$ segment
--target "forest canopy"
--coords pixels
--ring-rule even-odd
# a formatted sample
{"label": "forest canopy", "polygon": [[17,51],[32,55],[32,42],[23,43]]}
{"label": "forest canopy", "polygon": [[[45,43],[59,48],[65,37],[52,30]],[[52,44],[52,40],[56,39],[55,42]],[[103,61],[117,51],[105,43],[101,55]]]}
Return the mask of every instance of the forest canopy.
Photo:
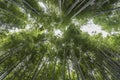
{"label": "forest canopy", "polygon": [[[0,0],[0,80],[120,80],[120,34],[110,34],[113,32],[119,32],[120,24],[120,0]],[[95,25],[99,25],[105,31],[109,33],[106,37],[102,37],[102,33],[91,36],[86,32],[81,31],[81,27],[87,24],[91,19]]]}

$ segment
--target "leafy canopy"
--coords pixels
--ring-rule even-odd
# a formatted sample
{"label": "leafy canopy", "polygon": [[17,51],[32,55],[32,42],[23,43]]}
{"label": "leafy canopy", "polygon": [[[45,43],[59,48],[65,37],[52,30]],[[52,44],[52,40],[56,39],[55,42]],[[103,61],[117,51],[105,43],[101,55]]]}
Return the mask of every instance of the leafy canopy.
{"label": "leafy canopy", "polygon": [[[116,34],[110,35],[104,38],[99,34],[93,36],[89,36],[89,34],[81,31],[80,27],[85,24],[92,19],[95,24],[101,25],[102,29],[110,32],[114,30],[119,31],[120,20],[120,16],[119,11],[120,7],[119,4],[120,4],[119,0],[0,0],[0,80],[41,80],[98,80],[120,80],[120,47],[119,42],[120,34]],[[10,32],[10,30],[19,30],[16,32]],[[75,19],[78,23],[78,25],[74,21]]]}

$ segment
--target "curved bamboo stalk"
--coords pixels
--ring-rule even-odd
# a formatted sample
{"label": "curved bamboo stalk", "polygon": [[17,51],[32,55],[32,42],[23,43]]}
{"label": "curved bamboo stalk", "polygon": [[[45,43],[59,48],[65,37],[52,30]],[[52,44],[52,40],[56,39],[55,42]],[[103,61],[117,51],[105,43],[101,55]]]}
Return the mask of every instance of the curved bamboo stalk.
{"label": "curved bamboo stalk", "polygon": [[94,3],[93,2],[96,0],[89,0],[82,8],[75,13],[72,17],[73,18],[83,11],[84,10],[90,5]]}
{"label": "curved bamboo stalk", "polygon": [[60,13],[60,18],[62,22],[62,4],[61,0],[58,0],[59,7]]}
{"label": "curved bamboo stalk", "polygon": [[73,9],[74,7],[75,9],[75,7],[80,1],[81,0],[76,0],[68,10],[67,9],[66,15],[69,15],[70,13]]}
{"label": "curved bamboo stalk", "polygon": [[30,11],[32,11],[37,14],[41,16],[41,14],[34,8],[27,2],[24,0],[22,0],[24,4],[25,3],[29,8],[33,9]]}
{"label": "curved bamboo stalk", "polygon": [[[4,9],[0,8],[0,10],[4,11],[5,12],[6,12],[12,16],[13,16],[17,19],[24,22],[25,23],[27,22],[21,18],[18,17],[14,14],[9,11],[8,11]],[[4,13],[3,12],[3,14],[4,14]],[[5,13],[5,15],[6,15],[6,14]]]}
{"label": "curved bamboo stalk", "polygon": [[37,66],[35,70],[31,80],[35,80],[40,70],[39,69],[40,66],[43,58],[44,58],[45,55],[42,55],[42,56],[39,60],[37,64]]}
{"label": "curved bamboo stalk", "polygon": [[[83,60],[88,69],[88,71],[92,69],[90,67],[84,58]],[[90,75],[89,78],[91,80],[95,80],[93,73],[92,76],[93,74],[92,78]],[[88,72],[87,73],[89,76]]]}
{"label": "curved bamboo stalk", "polygon": [[14,5],[19,7],[24,8],[19,2],[19,5],[16,1],[15,3],[15,0],[5,0],[12,4],[14,4]]}
{"label": "curved bamboo stalk", "polygon": [[[23,73],[18,77],[21,77],[17,80],[21,80],[22,77],[22,80],[24,76],[26,71],[27,71],[28,65],[30,63],[30,59],[31,53],[28,57],[28,61],[26,56],[26,59],[23,61],[26,61],[24,64],[23,70],[24,69]],[[28,64],[25,64],[26,63]]]}
{"label": "curved bamboo stalk", "polygon": [[80,64],[78,64],[78,61],[73,51],[71,51],[72,60],[74,65],[75,67],[76,65],[76,71],[80,71],[79,72],[81,76],[82,80],[85,80],[85,78],[81,69]]}
{"label": "curved bamboo stalk", "polygon": [[81,3],[75,8],[78,8],[87,0],[82,0]]}
{"label": "curved bamboo stalk", "polygon": [[17,75],[18,77],[18,73],[22,70],[23,66],[20,66],[20,69],[17,69],[13,74],[13,75],[10,79],[10,80],[14,80]]}
{"label": "curved bamboo stalk", "polygon": [[68,58],[67,64],[67,68],[68,72],[69,80],[71,80],[71,73],[69,63],[68,61],[70,60]]}
{"label": "curved bamboo stalk", "polygon": [[110,61],[113,65],[114,63],[114,66],[118,67],[119,70],[120,68],[120,67],[119,63],[118,63],[110,58],[103,50],[99,49],[101,52],[101,54],[102,52],[105,58],[106,56],[106,59]]}
{"label": "curved bamboo stalk", "polygon": [[[42,78],[43,77],[42,75],[43,75],[43,73],[45,69],[45,64],[47,63],[48,60],[46,60],[43,63],[38,73],[41,71],[41,76],[40,76],[40,80],[44,80]],[[42,69],[43,69],[43,70]],[[42,70],[42,71],[41,70]],[[42,71],[43,71],[43,72]]]}
{"label": "curved bamboo stalk", "polygon": [[63,64],[62,68],[63,68],[62,72],[62,76],[63,80],[65,80],[65,72],[66,72],[65,68],[66,62],[66,57],[65,50],[64,48],[63,57],[64,57],[63,60]]}
{"label": "curved bamboo stalk", "polygon": [[116,73],[116,71],[111,67],[112,66],[106,63],[105,65],[107,69],[106,70],[112,75],[113,79],[119,80],[120,79]]}
{"label": "curved bamboo stalk", "polygon": [[[16,63],[6,71],[0,76],[0,80],[4,80],[4,79],[11,71],[17,67],[17,64],[18,66],[21,62],[21,60],[18,60],[20,61],[16,61],[18,62]],[[25,55],[22,59],[22,62],[26,57]]]}
{"label": "curved bamboo stalk", "polygon": [[55,80],[54,77],[56,71],[56,67],[58,55],[58,51],[57,54],[57,55],[54,60],[54,64],[52,76],[52,80]]}
{"label": "curved bamboo stalk", "polygon": [[[106,59],[104,59],[106,63],[107,69],[108,67],[111,73],[114,72],[113,76],[114,75],[115,75],[117,79],[118,77],[117,78],[118,74],[120,77],[120,72],[118,71],[120,68],[120,67],[116,65],[114,61],[111,59],[110,60],[110,56],[109,58],[102,50],[100,50],[102,54],[100,55],[104,55],[102,56]],[[117,74],[116,75],[116,73],[117,73]]]}
{"label": "curved bamboo stalk", "polygon": [[18,51],[22,49],[21,46],[18,46],[18,48],[14,48],[12,49],[8,52],[1,56],[0,57],[0,64],[4,62],[5,60],[11,56],[16,53],[16,52],[14,52],[10,54],[10,52],[15,51],[17,51],[18,53]]}
{"label": "curved bamboo stalk", "polygon": [[120,7],[115,8],[111,9],[105,11],[97,12],[96,13],[93,17],[92,15],[92,18],[99,17],[99,16],[113,11],[117,11],[120,10]]}

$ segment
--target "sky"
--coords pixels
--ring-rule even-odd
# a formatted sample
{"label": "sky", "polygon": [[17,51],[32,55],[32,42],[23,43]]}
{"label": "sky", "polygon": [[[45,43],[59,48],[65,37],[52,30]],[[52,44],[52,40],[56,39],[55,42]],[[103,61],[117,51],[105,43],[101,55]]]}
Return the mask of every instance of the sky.
{"label": "sky", "polygon": [[[101,29],[101,26],[94,24],[93,20],[89,20],[91,21],[87,21],[89,22],[85,25],[81,27],[81,30],[84,32],[88,32],[88,34],[92,35],[100,33],[102,33],[102,36],[105,37],[109,34],[108,33]],[[39,5],[43,8],[45,12],[47,12],[47,8],[43,2],[39,2]],[[62,34],[62,33],[59,29],[55,31],[55,35],[57,35],[61,36]],[[92,32],[97,32],[95,33]],[[75,23],[77,23],[76,21]]]}
{"label": "sky", "polygon": [[[92,36],[92,35],[100,33],[102,33],[102,36],[105,37],[109,34],[108,33],[101,29],[101,26],[94,24],[93,20],[90,20],[90,22],[89,20],[87,24],[82,26],[81,29],[83,32],[87,32],[88,34]],[[46,13],[47,11],[47,9],[44,3],[40,2],[39,1],[39,5],[43,8]],[[54,31],[55,33],[55,35],[57,35],[61,36],[62,34],[62,32],[58,29]],[[11,30],[9,31],[12,32],[13,33],[14,32],[18,32],[22,30],[20,30],[16,28],[17,29]],[[29,26],[27,24],[27,29],[29,29]],[[75,23],[77,23],[76,21]],[[97,33],[94,33],[95,32]]]}
{"label": "sky", "polygon": [[[86,25],[81,26],[81,28],[80,28],[83,32],[87,32],[88,34],[92,36],[93,35],[101,33],[103,37],[105,37],[110,33],[108,33],[105,31],[101,29],[101,26],[94,24],[95,23],[91,20],[89,21],[88,22]],[[63,32],[58,29],[57,29],[55,30],[54,31],[55,35],[60,37],[60,35],[61,37],[63,33],[61,33]],[[12,30],[8,30],[12,33],[21,31],[21,29],[20,29],[16,28]],[[25,29],[28,30],[30,30],[28,29],[30,28],[28,24]],[[95,32],[97,33],[94,33]]]}
{"label": "sky", "polygon": [[[89,20],[87,24],[82,26],[81,29],[83,32],[88,32],[88,34],[92,35],[96,34],[101,33],[103,37],[106,37],[108,34],[109,33],[101,29],[101,26],[94,24],[93,20],[90,20],[90,22]],[[94,33],[95,32],[97,33]]]}

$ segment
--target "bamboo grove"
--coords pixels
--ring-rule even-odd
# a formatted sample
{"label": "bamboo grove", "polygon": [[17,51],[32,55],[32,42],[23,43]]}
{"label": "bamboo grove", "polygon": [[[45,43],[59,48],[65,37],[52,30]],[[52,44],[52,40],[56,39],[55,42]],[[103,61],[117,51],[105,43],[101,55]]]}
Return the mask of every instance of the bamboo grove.
{"label": "bamboo grove", "polygon": [[[112,34],[111,35],[112,31],[119,32],[120,22],[120,0],[0,0],[0,80],[120,80],[120,34]],[[97,25],[100,25],[103,30],[109,33],[106,37],[102,37],[102,34],[96,34],[91,36],[87,33],[82,31],[80,28],[84,25],[91,20]]]}

